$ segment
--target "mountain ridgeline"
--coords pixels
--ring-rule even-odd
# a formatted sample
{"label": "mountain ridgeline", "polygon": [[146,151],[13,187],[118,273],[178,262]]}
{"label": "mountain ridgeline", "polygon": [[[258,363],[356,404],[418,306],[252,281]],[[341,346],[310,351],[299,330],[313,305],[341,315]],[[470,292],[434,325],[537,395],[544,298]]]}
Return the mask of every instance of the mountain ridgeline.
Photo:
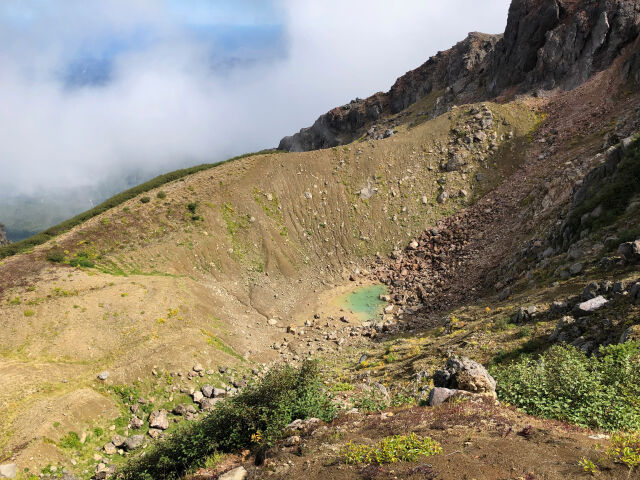
{"label": "mountain ridgeline", "polygon": [[389,91],[335,108],[273,149],[162,175],[28,240],[0,248],[0,332],[0,397],[0,478],[88,480],[373,479],[547,478],[630,478],[640,465],[640,110],[640,0],[513,0],[504,35],[474,34],[398,79]]}
{"label": "mountain ridgeline", "polygon": [[334,109],[319,117],[313,125],[281,140],[278,149],[288,151],[305,151],[345,144],[363,136],[377,137],[390,128],[378,129],[376,124],[387,115],[399,113],[422,98],[429,97],[430,101],[422,113],[432,118],[443,113],[453,105],[476,102],[498,97],[507,99],[529,91],[543,96],[553,89],[572,89],[582,84],[595,73],[605,69],[621,56],[626,77],[636,83],[640,82],[640,45],[637,38],[640,28],[640,2],[636,0],[603,0],[595,1],[555,0],[514,0],[510,7],[506,29],[503,35],[473,33],[449,50],[438,53],[421,66],[400,77],[387,93],[379,92],[364,100],[358,99]]}

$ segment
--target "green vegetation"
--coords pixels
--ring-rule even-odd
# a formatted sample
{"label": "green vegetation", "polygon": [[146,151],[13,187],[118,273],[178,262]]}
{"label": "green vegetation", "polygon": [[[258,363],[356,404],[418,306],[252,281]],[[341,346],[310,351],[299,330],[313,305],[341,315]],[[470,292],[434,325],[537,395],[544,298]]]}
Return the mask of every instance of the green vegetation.
{"label": "green vegetation", "polygon": [[238,395],[217,404],[211,413],[200,421],[182,425],[165,440],[146,450],[145,455],[134,458],[121,469],[119,478],[126,480],[148,480],[160,478],[171,480],[180,478],[184,473],[203,466],[207,460],[219,452],[230,452],[249,447],[261,451],[273,445],[282,435],[284,429],[292,420],[316,417],[328,421],[334,417],[336,409],[331,400],[324,391],[316,363],[306,362],[299,368],[285,366],[272,370],[259,382],[248,386]]}
{"label": "green vegetation", "polygon": [[166,192],[162,191],[162,190],[158,192],[156,196],[159,199],[165,199],[167,195],[166,196]]}
{"label": "green vegetation", "polygon": [[84,222],[102,213],[142,194],[166,184],[196,173],[213,168],[229,162],[256,155],[279,152],[275,150],[264,150],[238,156],[219,163],[205,164],[175,171],[158,176],[151,180],[116,195],[95,207],[68,220],[24,240],[0,248],[0,259],[24,252],[35,246],[40,245]]}
{"label": "green vegetation", "polygon": [[149,196],[144,196],[140,198],[140,202],[144,204],[149,203],[151,199]]}
{"label": "green vegetation", "polygon": [[69,432],[60,440],[59,445],[61,448],[68,449],[72,449],[76,450],[82,447],[82,443],[79,436],[76,432]]}
{"label": "green vegetation", "polygon": [[497,392],[500,400],[519,406],[529,414],[571,422],[585,427],[609,430],[640,430],[640,345],[634,341],[628,343],[600,348],[600,355],[589,357],[581,351],[571,346],[554,346],[536,359],[527,357],[511,364],[494,366],[491,370],[497,381]]}
{"label": "green vegetation", "polygon": [[621,463],[633,470],[640,465],[640,432],[620,432],[612,435],[610,446],[606,449],[606,456],[615,463]]}
{"label": "green vegetation", "polygon": [[442,448],[439,443],[428,437],[420,437],[413,432],[409,435],[399,435],[384,438],[374,446],[353,444],[353,442],[348,443],[342,451],[342,455],[346,464],[365,463],[371,463],[382,464],[395,463],[401,461],[413,462],[422,456],[432,456],[442,453]]}

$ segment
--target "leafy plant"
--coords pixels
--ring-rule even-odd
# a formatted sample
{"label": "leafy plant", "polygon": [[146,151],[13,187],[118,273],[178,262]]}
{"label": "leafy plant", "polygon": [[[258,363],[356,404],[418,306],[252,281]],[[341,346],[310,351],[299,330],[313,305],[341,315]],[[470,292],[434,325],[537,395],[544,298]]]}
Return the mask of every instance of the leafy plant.
{"label": "leafy plant", "polygon": [[511,364],[492,366],[491,370],[497,381],[497,393],[501,400],[519,406],[529,414],[571,422],[581,426],[612,431],[629,429],[634,430],[640,429],[640,348],[638,342],[629,342],[619,345],[612,345],[600,349],[600,355],[589,357],[581,351],[571,346],[554,346],[538,358],[527,357]]}
{"label": "leafy plant", "polygon": [[371,463],[382,464],[395,463],[401,461],[414,462],[421,456],[430,456],[442,453],[442,448],[439,443],[428,437],[420,437],[413,432],[409,435],[400,435],[383,438],[379,443],[373,446],[355,444],[351,442],[346,445],[342,451],[342,455],[346,464],[363,463]]}
{"label": "leafy plant", "polygon": [[47,260],[54,263],[62,263],[64,260],[64,254],[62,251],[58,250],[53,250],[49,251],[46,257]]}
{"label": "leafy plant", "polygon": [[156,196],[159,199],[165,199],[167,195],[166,196],[166,192],[162,191],[162,190],[158,192]]}
{"label": "leafy plant", "polygon": [[212,412],[200,421],[183,425],[163,441],[146,451],[145,455],[132,459],[120,471],[121,478],[127,480],[148,480],[160,478],[171,480],[179,479],[185,471],[204,466],[207,459],[219,452],[230,452],[249,447],[261,451],[271,446],[281,437],[285,427],[294,420],[315,417],[328,421],[335,417],[336,408],[331,399],[324,391],[316,363],[308,361],[299,368],[284,366],[271,370],[260,382],[249,385],[239,394],[216,404]]}
{"label": "leafy plant", "polygon": [[606,452],[607,457],[616,463],[621,463],[633,470],[640,465],[640,432],[636,431],[637,432],[621,432],[613,434],[611,439],[611,443]]}
{"label": "leafy plant", "polygon": [[149,196],[144,196],[140,198],[140,202],[145,204],[150,202],[150,200],[151,200]]}
{"label": "leafy plant", "polygon": [[593,475],[599,471],[598,467],[594,462],[590,460],[585,457],[583,457],[578,463],[578,465],[582,467],[586,473]]}

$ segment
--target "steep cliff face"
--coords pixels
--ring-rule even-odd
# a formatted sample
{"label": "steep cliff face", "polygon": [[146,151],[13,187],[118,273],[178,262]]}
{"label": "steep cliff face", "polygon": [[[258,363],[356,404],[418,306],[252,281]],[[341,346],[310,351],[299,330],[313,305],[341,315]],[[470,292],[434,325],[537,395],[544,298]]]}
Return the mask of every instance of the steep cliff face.
{"label": "steep cliff face", "polygon": [[299,133],[282,139],[278,148],[288,151],[304,151],[330,147],[350,142],[359,137],[382,117],[400,112],[428,95],[442,91],[428,113],[432,116],[444,113],[451,105],[494,98],[507,93],[524,93],[536,90],[572,89],[582,84],[595,73],[607,68],[623,53],[629,56],[624,67],[629,80],[640,82],[640,46],[636,40],[640,31],[640,0],[513,0],[510,7],[507,26],[504,35],[492,35],[472,33],[464,40],[446,52],[440,52],[421,66],[399,78],[387,93],[378,93],[364,100],[357,100],[320,116],[313,126],[302,129]]}
{"label": "steep cliff face", "polygon": [[7,238],[6,233],[4,227],[4,225],[0,223],[0,246],[7,245],[9,242]]}

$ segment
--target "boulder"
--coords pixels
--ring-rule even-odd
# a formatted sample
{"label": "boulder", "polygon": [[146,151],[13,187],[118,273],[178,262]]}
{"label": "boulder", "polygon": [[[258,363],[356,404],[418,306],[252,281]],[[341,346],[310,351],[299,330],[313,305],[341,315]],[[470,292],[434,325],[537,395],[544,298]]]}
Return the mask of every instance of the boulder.
{"label": "boulder", "polygon": [[434,387],[429,393],[428,401],[428,405],[433,407],[438,406],[446,402],[450,398],[456,394],[460,390],[454,389],[450,389],[442,387]]}
{"label": "boulder", "polygon": [[608,303],[607,299],[600,295],[596,297],[581,303],[577,304],[575,308],[577,314],[589,314],[599,309]]}
{"label": "boulder", "polygon": [[135,415],[130,419],[129,426],[132,429],[138,429],[142,427],[143,426],[143,422],[140,418]]}
{"label": "boulder", "polygon": [[237,467],[222,475],[218,477],[218,480],[246,480],[248,473],[244,467]]}
{"label": "boulder", "polygon": [[142,445],[144,441],[144,437],[141,435],[134,435],[132,436],[127,438],[124,443],[125,450],[130,451],[134,450],[138,448]]}
{"label": "boulder", "polygon": [[596,282],[590,282],[585,288],[581,295],[581,299],[582,301],[586,301],[594,298],[597,297],[600,289],[598,283]]}
{"label": "boulder", "polygon": [[526,307],[520,307],[516,313],[514,314],[513,319],[514,323],[520,324],[526,322],[531,321],[537,312],[537,307],[533,306]]}
{"label": "boulder", "polygon": [[558,341],[562,341],[563,339],[562,332],[570,326],[575,325],[575,319],[570,316],[563,316],[558,322],[553,333],[550,335],[549,340],[553,342]]}
{"label": "boulder", "polygon": [[166,430],[169,426],[169,422],[167,416],[167,411],[163,409],[162,410],[158,410],[151,413],[149,419],[149,424],[151,428],[156,428],[162,430]]}
{"label": "boulder", "polygon": [[435,387],[440,387],[463,390],[475,393],[490,393],[495,395],[496,381],[482,365],[465,357],[460,358],[456,357],[448,358],[444,369],[435,371],[433,378]]}
{"label": "boulder", "polygon": [[105,444],[103,448],[105,453],[108,455],[114,455],[117,451],[116,447],[112,442],[108,442],[110,443]]}
{"label": "boulder", "polygon": [[204,397],[211,398],[213,395],[214,386],[206,385],[201,388],[201,391],[204,396]]}
{"label": "boulder", "polygon": [[640,260],[640,240],[636,240],[632,242],[626,242],[619,245],[618,249],[618,253],[622,256],[629,261],[635,261]]}
{"label": "boulder", "polygon": [[10,463],[12,464],[8,464],[0,465],[0,478],[5,478],[12,479],[16,478],[17,474],[17,468],[16,464]]}

